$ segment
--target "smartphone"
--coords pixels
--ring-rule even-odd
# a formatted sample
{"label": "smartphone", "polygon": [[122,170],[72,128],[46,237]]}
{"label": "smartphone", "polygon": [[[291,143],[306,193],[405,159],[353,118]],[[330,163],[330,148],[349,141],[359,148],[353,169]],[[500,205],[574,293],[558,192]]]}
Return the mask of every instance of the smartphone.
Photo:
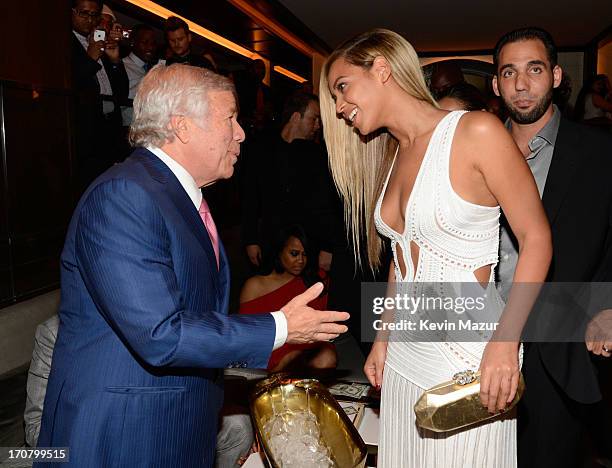
{"label": "smartphone", "polygon": [[97,29],[94,31],[93,38],[94,42],[103,41],[105,40],[106,36],[106,31],[104,30]]}

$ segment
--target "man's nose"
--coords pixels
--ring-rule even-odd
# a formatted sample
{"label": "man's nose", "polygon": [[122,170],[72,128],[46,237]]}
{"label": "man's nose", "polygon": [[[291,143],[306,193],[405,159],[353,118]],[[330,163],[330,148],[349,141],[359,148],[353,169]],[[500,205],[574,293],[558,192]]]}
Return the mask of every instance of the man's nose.
{"label": "man's nose", "polygon": [[527,78],[524,73],[523,73],[518,72],[516,77],[515,84],[515,89],[518,91],[526,90],[528,86],[528,82]]}
{"label": "man's nose", "polygon": [[244,141],[246,136],[244,130],[238,122],[236,120],[236,126],[235,130],[234,135],[235,140],[241,143]]}

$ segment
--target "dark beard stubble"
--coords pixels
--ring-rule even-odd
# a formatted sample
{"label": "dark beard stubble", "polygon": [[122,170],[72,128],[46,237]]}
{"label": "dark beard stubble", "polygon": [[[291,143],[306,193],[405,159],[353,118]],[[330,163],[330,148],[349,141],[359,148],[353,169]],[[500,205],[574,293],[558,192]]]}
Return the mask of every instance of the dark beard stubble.
{"label": "dark beard stubble", "polygon": [[512,120],[517,123],[525,125],[533,123],[540,119],[552,102],[553,94],[553,89],[551,88],[539,101],[535,107],[530,111],[526,112],[522,112],[514,107],[513,105],[504,99],[504,102]]}

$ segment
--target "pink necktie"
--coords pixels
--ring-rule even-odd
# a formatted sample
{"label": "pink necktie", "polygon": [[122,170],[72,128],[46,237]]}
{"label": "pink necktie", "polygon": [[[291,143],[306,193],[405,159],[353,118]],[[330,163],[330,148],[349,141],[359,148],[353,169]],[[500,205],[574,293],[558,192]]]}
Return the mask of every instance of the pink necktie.
{"label": "pink necktie", "polygon": [[202,220],[208,232],[213,248],[217,262],[218,269],[219,267],[219,252],[218,233],[208,205],[205,199],[203,198],[199,209],[199,213]]}

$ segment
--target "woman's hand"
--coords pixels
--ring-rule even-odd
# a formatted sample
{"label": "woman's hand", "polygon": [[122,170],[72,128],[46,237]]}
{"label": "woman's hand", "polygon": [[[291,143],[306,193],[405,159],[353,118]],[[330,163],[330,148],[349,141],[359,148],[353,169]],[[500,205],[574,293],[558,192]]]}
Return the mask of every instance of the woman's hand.
{"label": "woman's hand", "polygon": [[364,366],[364,372],[370,383],[378,390],[382,387],[383,371],[386,358],[388,341],[375,341]]}
{"label": "woman's hand", "polygon": [[486,345],[481,362],[480,369],[481,374],[480,381],[480,398],[483,405],[492,413],[499,411],[503,411],[509,403],[513,401],[518,387],[520,373],[518,355],[519,343],[515,342],[501,342],[491,341]]}

